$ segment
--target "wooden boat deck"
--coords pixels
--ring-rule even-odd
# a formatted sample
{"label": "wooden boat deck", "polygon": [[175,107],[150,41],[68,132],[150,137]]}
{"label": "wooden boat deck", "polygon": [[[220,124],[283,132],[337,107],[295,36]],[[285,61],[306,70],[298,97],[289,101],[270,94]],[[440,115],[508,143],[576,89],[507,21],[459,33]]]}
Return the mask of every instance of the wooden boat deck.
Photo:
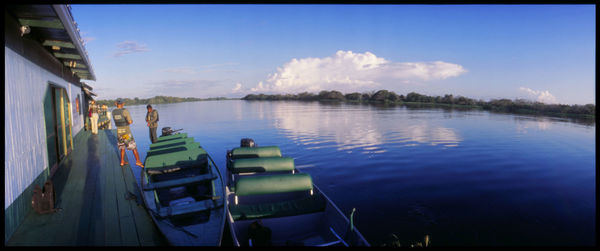
{"label": "wooden boat deck", "polygon": [[[91,135],[90,131],[82,131],[73,139],[74,149],[59,166],[57,171],[52,178],[56,193],[56,207],[62,209],[54,214],[40,215],[31,210],[23,222],[5,245],[10,246],[146,246],[167,245],[166,241],[154,224],[150,216],[145,209],[131,168],[128,164],[120,168],[118,150],[116,144],[116,130],[99,130],[97,135]],[[135,195],[133,200],[131,194]]]}

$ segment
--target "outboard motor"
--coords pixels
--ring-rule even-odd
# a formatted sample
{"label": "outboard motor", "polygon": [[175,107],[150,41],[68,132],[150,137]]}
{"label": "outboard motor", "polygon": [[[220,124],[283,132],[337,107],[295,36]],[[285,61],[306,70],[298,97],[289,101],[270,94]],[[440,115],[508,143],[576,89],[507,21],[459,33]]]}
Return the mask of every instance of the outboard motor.
{"label": "outboard motor", "polygon": [[[228,179],[228,183],[227,185],[229,186],[233,180],[233,175],[231,172],[231,164],[232,164],[234,160],[232,158],[233,153],[233,149],[231,150],[227,150],[226,156],[227,162],[227,166],[228,174],[226,175],[232,175],[231,178],[232,179]],[[240,147],[257,147],[253,139],[249,138],[242,138],[240,141]]]}
{"label": "outboard motor", "polygon": [[254,147],[256,146],[254,140],[250,138],[243,138],[240,143],[240,147]]}
{"label": "outboard motor", "polygon": [[171,135],[173,131],[172,132],[171,127],[164,127],[162,128],[162,132],[161,136],[166,136]]}
{"label": "outboard motor", "polygon": [[172,130],[171,127],[163,127],[162,130],[161,138],[163,136],[167,136],[172,135],[177,132],[183,130],[183,129]]}

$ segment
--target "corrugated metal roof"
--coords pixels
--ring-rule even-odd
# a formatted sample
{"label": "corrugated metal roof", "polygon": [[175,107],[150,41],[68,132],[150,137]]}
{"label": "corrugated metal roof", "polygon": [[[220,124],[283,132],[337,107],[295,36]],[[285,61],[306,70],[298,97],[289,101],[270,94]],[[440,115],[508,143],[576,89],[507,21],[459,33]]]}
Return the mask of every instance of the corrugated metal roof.
{"label": "corrugated metal roof", "polygon": [[84,46],[83,40],[80,36],[77,25],[72,16],[69,5],[7,5],[5,9],[15,16],[21,25],[29,27],[29,33],[23,35],[36,40],[61,62],[66,66],[70,68],[73,74],[77,75],[81,79],[92,80],[96,80],[92,66]]}

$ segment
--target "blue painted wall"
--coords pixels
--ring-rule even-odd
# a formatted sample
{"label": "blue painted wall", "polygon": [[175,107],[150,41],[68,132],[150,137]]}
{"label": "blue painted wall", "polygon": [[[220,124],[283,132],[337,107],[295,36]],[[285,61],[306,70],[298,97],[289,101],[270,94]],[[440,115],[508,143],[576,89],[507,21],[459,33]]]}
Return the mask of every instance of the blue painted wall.
{"label": "blue painted wall", "polygon": [[48,175],[48,162],[46,145],[46,136],[43,101],[47,89],[50,82],[65,89],[71,102],[72,130],[73,137],[83,129],[85,113],[81,114],[74,110],[77,95],[84,97],[79,85],[72,84],[29,61],[5,46],[5,166],[4,170],[5,188],[5,237],[10,236],[26,214],[31,209],[29,189],[34,182],[44,182]]}

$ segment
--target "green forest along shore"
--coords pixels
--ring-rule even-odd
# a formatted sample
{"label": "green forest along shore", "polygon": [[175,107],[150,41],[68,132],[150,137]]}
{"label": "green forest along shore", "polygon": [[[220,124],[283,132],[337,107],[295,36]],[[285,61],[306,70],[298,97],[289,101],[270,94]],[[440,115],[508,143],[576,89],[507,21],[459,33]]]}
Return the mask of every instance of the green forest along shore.
{"label": "green forest along shore", "polygon": [[362,93],[357,92],[344,94],[338,91],[333,90],[331,91],[322,91],[318,94],[304,92],[297,94],[276,94],[272,95],[264,94],[249,94],[242,98],[242,100],[287,100],[310,101],[336,101],[366,103],[378,103],[394,105],[411,104],[422,104],[452,106],[488,110],[492,111],[525,114],[533,114],[566,117],[595,118],[595,104],[577,105],[555,104],[547,104],[539,102],[521,99],[509,100],[511,99],[493,99],[489,101],[479,100],[448,94],[441,96],[428,96],[413,92],[408,93],[406,96],[397,94],[392,91],[380,90],[376,92]]}
{"label": "green forest along shore", "polygon": [[[331,91],[322,91],[318,94],[304,92],[297,94],[250,94],[240,99],[243,100],[265,100],[272,101],[283,100],[306,101],[327,101],[361,103],[370,103],[392,105],[425,105],[446,106],[487,110],[501,112],[524,114],[544,115],[564,117],[588,118],[595,119],[595,104],[578,105],[556,104],[547,104],[539,102],[522,99],[493,99],[489,101],[479,100],[448,94],[441,96],[429,96],[411,92],[406,95],[398,95],[392,91],[380,90],[375,92],[363,93],[354,92],[354,93],[343,94],[338,91],[333,90]],[[201,101],[222,100],[230,100],[235,98],[216,97],[203,99],[190,97],[185,98],[166,96],[156,96],[148,99],[132,98],[123,98],[126,105],[135,105],[160,104]],[[115,99],[97,100],[97,104],[113,107],[115,103]]]}
{"label": "green forest along shore", "polygon": [[[122,98],[122,99],[126,105],[136,105],[159,104],[178,103],[183,102],[205,101],[218,100],[227,100],[228,98],[223,97],[207,98],[205,99],[189,97],[185,98],[178,97],[164,96],[156,96],[152,98],[142,99],[136,97],[132,99],[128,98]],[[98,100],[96,101],[98,105],[105,105],[109,107],[114,107],[115,105],[116,99],[110,99],[108,100]]]}

